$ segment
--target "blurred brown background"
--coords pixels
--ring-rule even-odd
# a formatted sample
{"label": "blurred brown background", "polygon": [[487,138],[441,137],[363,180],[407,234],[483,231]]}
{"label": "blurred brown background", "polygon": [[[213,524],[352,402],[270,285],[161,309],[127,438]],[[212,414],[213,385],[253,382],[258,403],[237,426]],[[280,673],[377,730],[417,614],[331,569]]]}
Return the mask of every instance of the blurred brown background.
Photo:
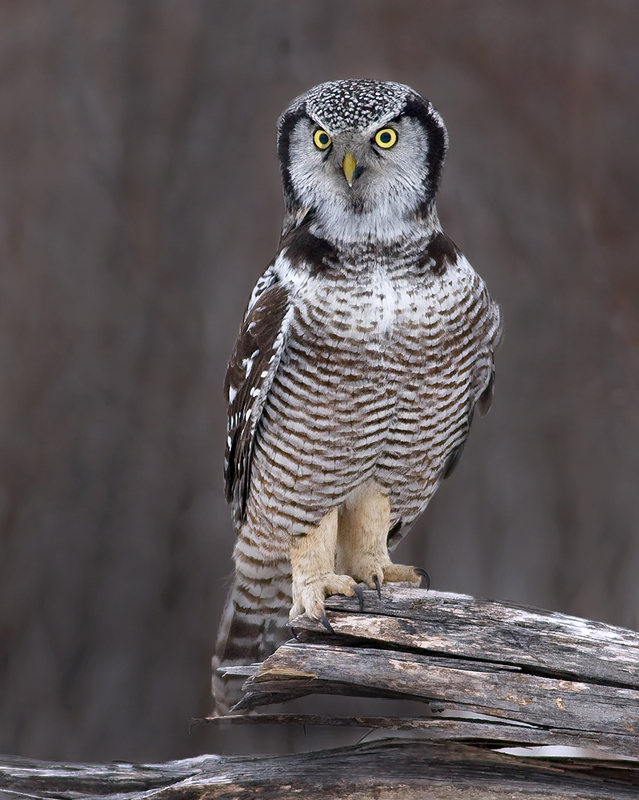
{"label": "blurred brown background", "polygon": [[505,313],[506,337],[497,362],[497,393],[490,417],[476,422],[463,461],[402,547],[402,559],[428,567],[436,588],[518,601],[633,627],[639,625],[639,223],[639,5],[633,0],[322,0],[0,0],[0,752],[59,759],[164,759],[256,743],[209,732],[189,735],[188,719],[209,711],[210,656],[231,564],[232,530],[221,478],[225,417],[220,386],[249,290],[276,250],[283,207],[274,142],[276,118],[293,97],[320,81],[343,77],[370,77],[407,82],[434,102],[449,127],[451,146],[438,208],[445,228],[485,279]]}

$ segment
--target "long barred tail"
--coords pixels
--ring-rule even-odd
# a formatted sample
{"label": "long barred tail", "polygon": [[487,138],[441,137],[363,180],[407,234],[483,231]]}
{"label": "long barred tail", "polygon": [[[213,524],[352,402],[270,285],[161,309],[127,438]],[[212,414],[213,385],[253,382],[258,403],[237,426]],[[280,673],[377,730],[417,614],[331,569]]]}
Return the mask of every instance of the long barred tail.
{"label": "long barred tail", "polygon": [[219,667],[249,664],[262,661],[276,650],[290,635],[287,627],[289,611],[292,603],[291,588],[291,567],[288,558],[266,563],[259,558],[257,552],[240,537],[237,543],[234,555],[236,570],[233,582],[229,592],[219,628],[213,666],[213,691],[216,714],[224,715],[241,698],[241,687],[245,679],[232,676],[223,676],[216,673]]}

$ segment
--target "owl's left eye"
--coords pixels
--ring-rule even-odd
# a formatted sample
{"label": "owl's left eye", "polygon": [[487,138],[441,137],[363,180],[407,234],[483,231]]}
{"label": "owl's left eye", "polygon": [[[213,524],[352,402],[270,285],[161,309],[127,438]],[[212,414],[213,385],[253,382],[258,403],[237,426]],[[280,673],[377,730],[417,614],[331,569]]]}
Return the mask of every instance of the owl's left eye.
{"label": "owl's left eye", "polygon": [[394,146],[397,141],[398,136],[395,130],[391,128],[384,128],[377,132],[374,138],[375,143],[380,147],[384,149],[388,149]]}
{"label": "owl's left eye", "polygon": [[314,143],[318,149],[323,150],[327,149],[332,143],[332,139],[330,135],[325,131],[321,129],[315,131],[313,138]]}

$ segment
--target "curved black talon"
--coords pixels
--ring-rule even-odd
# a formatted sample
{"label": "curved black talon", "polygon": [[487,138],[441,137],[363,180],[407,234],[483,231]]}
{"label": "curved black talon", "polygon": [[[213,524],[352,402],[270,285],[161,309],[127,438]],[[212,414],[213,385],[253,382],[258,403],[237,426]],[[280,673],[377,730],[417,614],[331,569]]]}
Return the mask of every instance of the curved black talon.
{"label": "curved black talon", "polygon": [[426,590],[429,591],[431,582],[429,574],[425,569],[421,568],[413,567],[414,571],[423,578],[426,582]]}
{"label": "curved black talon", "polygon": [[359,604],[359,611],[363,613],[364,607],[364,595],[362,587],[356,584],[353,589],[358,598]]}
{"label": "curved black talon", "polygon": [[321,623],[330,633],[334,634],[335,632],[326,616],[327,615],[323,615],[318,619]]}
{"label": "curved black talon", "polygon": [[379,600],[381,600],[381,587],[379,579],[377,575],[373,575],[373,581],[375,585],[377,592]]}
{"label": "curved black talon", "polygon": [[297,640],[299,640],[298,634],[296,630],[293,626],[289,624],[288,627],[290,630],[293,637]]}

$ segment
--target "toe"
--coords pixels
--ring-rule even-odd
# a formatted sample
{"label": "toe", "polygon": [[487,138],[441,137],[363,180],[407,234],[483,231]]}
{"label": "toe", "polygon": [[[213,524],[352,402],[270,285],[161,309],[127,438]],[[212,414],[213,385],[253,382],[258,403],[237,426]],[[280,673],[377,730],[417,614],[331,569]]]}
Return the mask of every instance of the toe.
{"label": "toe", "polygon": [[416,569],[410,566],[395,564],[389,564],[384,571],[384,580],[387,582],[408,582],[418,584],[421,582],[421,576]]}
{"label": "toe", "polygon": [[303,613],[312,618],[320,621],[327,628],[324,603],[325,596],[340,594],[347,596],[353,596],[358,588],[356,582],[349,576],[345,575],[327,574],[294,589],[295,600],[291,609],[289,617],[293,619]]}
{"label": "toe", "polygon": [[325,577],[323,581],[323,585],[325,596],[336,594],[341,594],[349,597],[355,595],[355,588],[357,584],[353,578],[347,575],[341,575],[333,574]]}

